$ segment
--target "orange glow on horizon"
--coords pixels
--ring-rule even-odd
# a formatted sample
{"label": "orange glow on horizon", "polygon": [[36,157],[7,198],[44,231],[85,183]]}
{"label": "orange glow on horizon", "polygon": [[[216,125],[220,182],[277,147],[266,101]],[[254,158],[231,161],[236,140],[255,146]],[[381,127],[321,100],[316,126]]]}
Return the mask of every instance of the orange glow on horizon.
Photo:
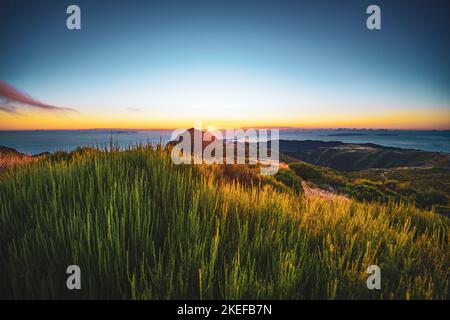
{"label": "orange glow on horizon", "polygon": [[274,127],[284,128],[286,127],[312,129],[324,128],[395,129],[440,130],[450,130],[450,109],[437,111],[393,112],[386,114],[362,115],[349,116],[344,114],[312,115],[293,114],[289,116],[272,114],[263,114],[257,115],[251,119],[227,118],[217,119],[213,117],[207,118],[190,118],[176,119],[160,115],[156,117],[131,114],[120,116],[112,114],[104,116],[62,113],[41,113],[31,112],[24,114],[19,114],[0,113],[0,130],[58,130],[65,129],[69,130],[84,129],[164,129],[187,128],[193,127],[195,119],[202,121],[204,129],[211,128]]}

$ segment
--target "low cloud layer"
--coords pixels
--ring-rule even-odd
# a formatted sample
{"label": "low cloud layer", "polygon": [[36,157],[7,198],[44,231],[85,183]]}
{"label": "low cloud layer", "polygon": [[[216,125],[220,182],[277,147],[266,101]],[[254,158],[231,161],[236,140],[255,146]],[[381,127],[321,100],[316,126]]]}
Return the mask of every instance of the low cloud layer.
{"label": "low cloud layer", "polygon": [[43,103],[33,98],[25,93],[21,92],[4,81],[0,80],[0,110],[9,113],[19,113],[20,107],[26,106],[40,109],[53,112],[58,112],[65,111],[76,112],[75,109],[63,107],[55,106]]}

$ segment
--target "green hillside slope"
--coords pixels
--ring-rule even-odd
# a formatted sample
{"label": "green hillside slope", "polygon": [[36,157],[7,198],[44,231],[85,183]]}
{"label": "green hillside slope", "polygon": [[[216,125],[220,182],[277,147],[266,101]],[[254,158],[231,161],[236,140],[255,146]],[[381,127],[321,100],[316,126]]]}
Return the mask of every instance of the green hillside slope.
{"label": "green hillside slope", "polygon": [[[141,147],[127,151],[104,152],[85,150],[27,164],[0,178],[0,298],[88,298],[149,299],[188,298],[197,299],[284,298],[288,299],[335,298],[400,298],[448,299],[449,220],[432,212],[420,210],[411,205],[389,202],[385,204],[331,201],[303,197],[296,192],[275,191],[271,184],[243,185],[237,182],[224,182],[200,167],[174,166],[164,151]],[[82,290],[69,291],[66,287],[66,267],[73,264],[79,265],[82,273]],[[372,264],[380,265],[382,272],[382,290],[367,290],[365,269]],[[281,174],[280,181],[295,188],[298,184],[292,176]]]}

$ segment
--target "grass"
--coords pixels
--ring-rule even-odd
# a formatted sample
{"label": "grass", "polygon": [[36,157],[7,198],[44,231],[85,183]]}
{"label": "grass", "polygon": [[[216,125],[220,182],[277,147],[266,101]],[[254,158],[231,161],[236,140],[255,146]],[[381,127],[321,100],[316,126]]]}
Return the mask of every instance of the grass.
{"label": "grass", "polygon": [[304,162],[292,162],[288,165],[292,171],[301,178],[321,188],[361,201],[374,201],[378,202],[401,201],[415,204],[419,208],[428,210],[433,209],[437,212],[444,215],[448,215],[450,206],[450,192],[449,183],[450,173],[448,168],[409,168],[375,169],[365,170],[349,173],[341,172],[330,168],[318,166]]}
{"label": "grass", "polygon": [[353,178],[369,179],[373,181],[380,181],[385,185],[387,185],[398,194],[415,201],[416,205],[423,208],[433,208],[440,213],[450,215],[450,172],[449,167],[427,167],[409,168],[403,168],[381,169],[370,169],[352,173]]}
{"label": "grass", "polygon": [[[0,179],[0,298],[52,298],[179,299],[356,299],[448,299],[449,219],[404,203],[370,203],[338,200],[323,202],[317,198],[306,198],[294,192],[277,191],[269,184],[242,184],[237,180],[221,181],[213,171],[191,166],[174,166],[165,150],[141,146],[125,151],[78,150],[72,154],[35,162],[17,168]],[[382,290],[367,290],[365,269],[372,264],[380,265],[382,272]],[[66,287],[66,267],[73,264],[81,266],[82,289],[70,291]]]}
{"label": "grass", "polygon": [[16,166],[19,166],[25,163],[31,162],[39,159],[39,157],[33,157],[25,155],[22,155],[10,152],[1,152],[3,151],[1,145],[0,147],[0,175],[2,175],[6,173],[12,169]]}

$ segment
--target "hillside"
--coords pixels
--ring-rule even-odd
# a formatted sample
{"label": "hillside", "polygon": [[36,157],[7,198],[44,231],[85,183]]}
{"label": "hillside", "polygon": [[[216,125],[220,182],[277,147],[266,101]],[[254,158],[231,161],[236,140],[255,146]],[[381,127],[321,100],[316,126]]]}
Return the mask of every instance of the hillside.
{"label": "hillside", "polygon": [[[291,162],[301,161],[346,172],[357,171],[373,168],[419,167],[439,167],[450,171],[450,154],[430,152],[412,149],[405,149],[383,146],[371,143],[364,143],[360,144],[352,143],[346,143],[338,141],[290,140],[285,140],[281,139],[279,142],[279,151],[281,160],[288,163]],[[217,138],[213,135],[210,142],[208,137],[203,142],[203,137],[209,131],[199,131],[193,128],[186,130],[191,138],[190,144],[193,152],[194,150],[194,133],[197,133],[200,141],[202,141],[202,151],[209,144]],[[174,141],[170,141],[167,145],[174,146],[182,141],[182,137],[178,136]],[[219,140],[223,142],[225,151],[225,145],[230,143],[235,145],[235,150],[237,144],[242,144],[242,142]],[[245,142],[245,148],[248,153],[249,143]],[[267,147],[271,146],[270,140]]]}
{"label": "hillside", "polygon": [[30,155],[24,154],[12,148],[0,145],[0,174],[1,174],[10,170],[16,166],[24,164],[33,161],[41,159],[49,154],[48,152],[44,152],[39,154],[34,155]]}
{"label": "hillside", "polygon": [[380,169],[370,169],[348,173],[325,167],[318,166],[303,162],[290,162],[289,166],[301,179],[316,187],[335,194],[356,199],[360,201],[377,202],[387,202],[392,201],[414,203],[417,207],[425,209],[432,209],[441,214],[450,215],[450,171],[439,168],[402,168]]}
{"label": "hillside", "polygon": [[32,157],[21,153],[12,148],[7,147],[3,146],[0,145],[0,174],[8,170],[17,165],[32,161],[33,159]]}
{"label": "hillside", "polygon": [[[404,203],[361,203],[354,200],[331,199],[327,201],[314,197],[304,197],[291,170],[282,171],[272,182],[258,176],[258,166],[174,166],[165,151],[142,146],[128,151],[79,149],[69,154],[62,153],[16,168],[0,181],[0,268],[4,276],[0,278],[0,298],[70,298],[165,299],[266,299],[271,298],[302,299],[448,299],[449,219]],[[78,264],[82,271],[83,290],[69,292],[65,286],[67,265]],[[365,269],[372,264],[379,265],[382,271],[382,290],[367,290]],[[249,177],[248,183],[241,183],[242,176]]]}
{"label": "hillside", "polygon": [[328,167],[342,171],[357,171],[372,168],[416,167],[441,167],[449,170],[450,166],[450,155],[441,153],[436,153],[410,149],[404,149],[387,147],[369,143],[363,144],[350,144],[337,141],[328,142],[307,140],[303,141],[285,140],[279,140],[279,149],[283,159],[287,162],[302,161],[321,166]]}

